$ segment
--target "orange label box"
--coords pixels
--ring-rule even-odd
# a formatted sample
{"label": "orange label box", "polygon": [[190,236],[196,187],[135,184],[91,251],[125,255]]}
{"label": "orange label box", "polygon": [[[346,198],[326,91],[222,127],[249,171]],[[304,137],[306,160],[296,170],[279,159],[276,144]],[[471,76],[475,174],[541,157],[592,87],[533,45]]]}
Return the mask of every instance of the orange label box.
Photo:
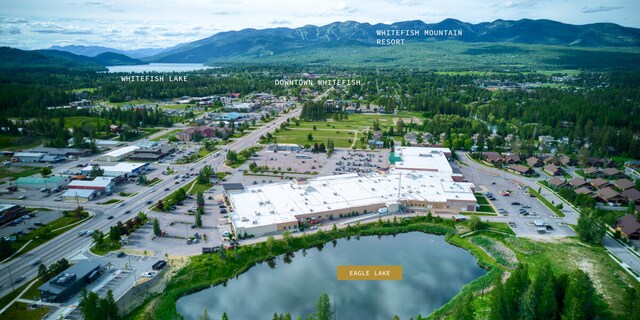
{"label": "orange label box", "polygon": [[402,266],[337,266],[337,280],[345,281],[370,280],[402,280]]}

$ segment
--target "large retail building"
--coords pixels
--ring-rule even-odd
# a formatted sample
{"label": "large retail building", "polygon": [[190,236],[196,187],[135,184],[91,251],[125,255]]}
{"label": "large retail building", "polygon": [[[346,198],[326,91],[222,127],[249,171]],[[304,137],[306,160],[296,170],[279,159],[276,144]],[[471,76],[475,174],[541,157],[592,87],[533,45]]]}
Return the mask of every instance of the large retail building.
{"label": "large retail building", "polygon": [[354,174],[337,175],[275,184],[248,187],[225,192],[233,210],[230,215],[235,233],[258,236],[290,230],[296,230],[300,222],[307,218],[324,219],[338,218],[342,214],[357,212],[361,213],[378,211],[394,213],[400,206],[427,209],[439,209],[454,212],[475,210],[476,204],[473,184],[461,181],[461,176],[454,173],[447,159],[450,155],[450,150],[442,148],[397,147],[392,157],[392,167],[388,172],[364,175]]}

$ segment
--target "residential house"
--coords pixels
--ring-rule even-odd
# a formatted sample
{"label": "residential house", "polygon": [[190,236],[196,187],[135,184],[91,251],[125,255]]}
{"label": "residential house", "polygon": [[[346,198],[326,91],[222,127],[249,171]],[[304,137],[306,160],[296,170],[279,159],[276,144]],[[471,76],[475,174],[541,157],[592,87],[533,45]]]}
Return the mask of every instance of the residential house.
{"label": "residential house", "polygon": [[555,164],[557,159],[552,155],[547,155],[549,156],[545,156],[542,160],[545,165],[551,164]]}
{"label": "residential house", "polygon": [[534,173],[533,169],[523,165],[515,164],[517,165],[512,165],[508,167],[507,166],[507,170],[517,173],[521,175],[531,175]]}
{"label": "residential house", "polygon": [[573,187],[577,189],[577,188],[586,187],[590,187],[590,185],[588,182],[581,178],[580,178],[577,177],[570,180],[569,179],[569,184]]}
{"label": "residential house", "polygon": [[557,177],[552,177],[548,182],[549,186],[556,188],[559,188],[566,187],[568,184],[566,180],[566,179],[561,178]]}
{"label": "residential house", "polygon": [[560,161],[561,165],[566,166],[570,166],[574,165],[574,161],[568,156],[567,155],[563,155],[560,159]]}
{"label": "residential house", "polygon": [[113,133],[119,133],[123,130],[120,126],[113,124],[111,125],[110,126],[110,131]]}
{"label": "residential house", "polygon": [[605,168],[603,171],[603,172],[606,177],[613,178],[620,178],[624,177],[624,175],[621,171],[616,168]]}
{"label": "residential house", "polygon": [[610,187],[611,185],[608,181],[602,178],[597,178],[591,181],[590,182],[590,183],[593,187],[597,189],[601,189],[606,187]]}
{"label": "residential house", "polygon": [[555,141],[554,137],[550,136],[540,136],[538,137],[539,143],[539,149],[541,150],[550,149]]}
{"label": "residential house", "polygon": [[597,198],[604,202],[609,202],[618,204],[623,203],[624,203],[626,199],[625,200],[624,196],[619,193],[612,188],[610,187],[605,187],[605,188],[597,190],[596,194]]}
{"label": "residential house", "polygon": [[516,154],[505,154],[504,157],[504,161],[508,164],[515,164],[520,162],[520,156]]}
{"label": "residential house", "polygon": [[554,164],[549,164],[545,166],[544,166],[543,170],[551,175],[555,176],[562,175],[562,168]]}
{"label": "residential house", "polygon": [[584,168],[583,172],[586,176],[591,177],[602,177],[602,173],[598,168],[594,167],[589,167],[585,169]]}
{"label": "residential house", "polygon": [[573,191],[577,194],[584,194],[591,195],[593,192],[590,188],[586,187],[581,187]]}
{"label": "residential house", "polygon": [[626,179],[621,179],[614,182],[614,186],[618,188],[621,191],[623,191],[634,188],[635,187],[635,183],[634,182],[630,180],[625,178]]}
{"label": "residential house", "polygon": [[502,157],[499,153],[495,152],[486,152],[482,154],[484,155],[484,160],[489,163],[494,164],[492,163],[502,162]]}
{"label": "residential house", "polygon": [[231,128],[226,127],[208,126],[201,126],[189,128],[177,134],[176,137],[178,140],[185,141],[191,141],[195,139],[198,134],[202,138],[208,138],[216,136],[216,133],[221,136],[227,135],[231,132]]}
{"label": "residential house", "polygon": [[527,164],[532,167],[540,167],[544,164],[543,163],[539,158],[533,156],[526,159]]}
{"label": "residential house", "polygon": [[616,229],[620,231],[623,236],[630,240],[636,240],[640,239],[640,223],[634,215],[625,215],[617,219],[616,225]]}
{"label": "residential house", "polygon": [[596,167],[603,167],[605,162],[604,159],[600,158],[590,157],[592,158],[588,158],[586,162],[587,162],[588,165]]}
{"label": "residential house", "polygon": [[624,197],[629,201],[633,201],[636,205],[640,204],[640,191],[636,189],[629,189],[623,192],[622,193],[623,197]]}

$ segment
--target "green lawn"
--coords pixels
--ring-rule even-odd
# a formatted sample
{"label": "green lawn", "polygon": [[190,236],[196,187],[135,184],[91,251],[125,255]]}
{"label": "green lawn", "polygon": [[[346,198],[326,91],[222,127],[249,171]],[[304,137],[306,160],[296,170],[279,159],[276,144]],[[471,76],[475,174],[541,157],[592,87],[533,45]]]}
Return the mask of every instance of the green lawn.
{"label": "green lawn", "polygon": [[[350,138],[353,142],[354,133],[349,131],[331,129],[331,131],[325,130],[320,130],[314,131],[311,129],[296,129],[294,126],[293,129],[278,132],[276,136],[276,141],[279,143],[287,143],[303,145],[310,145],[324,143],[326,147],[328,139],[332,139],[336,148],[347,148],[352,146],[352,142],[349,142]],[[308,141],[308,134],[311,133],[313,137],[312,141]]]}
{"label": "green lawn", "polygon": [[[37,312],[26,309],[27,304],[21,303],[16,303],[0,315],[2,319],[41,319],[42,316],[41,309],[38,309]],[[16,285],[15,290],[0,298],[0,308],[5,306],[18,296],[33,280],[19,284],[21,285]],[[39,279],[25,292],[22,298],[29,299],[40,296],[39,291],[36,289],[45,282]]]}
{"label": "green lawn", "polygon": [[154,102],[150,100],[146,99],[136,99],[132,100],[123,102],[108,102],[107,100],[107,104],[114,106],[136,105],[143,104],[153,104]]}
{"label": "green lawn", "polygon": [[94,244],[90,249],[90,250],[93,254],[100,255],[104,255],[112,251],[114,251],[119,250],[122,246],[123,245],[119,242],[115,242],[111,241],[110,237],[107,235],[104,239],[104,246],[101,248],[97,248]]}
{"label": "green lawn", "polygon": [[0,148],[11,151],[28,149],[39,146],[42,142],[40,138],[29,136],[13,136],[5,134],[0,134]]}
{"label": "green lawn", "polygon": [[170,131],[165,134],[158,137],[152,139],[152,141],[158,141],[163,139],[167,139],[173,136],[182,131],[184,131],[181,129],[175,129]]}
{"label": "green lawn", "polygon": [[[35,320],[43,319],[41,318],[50,311],[48,307],[43,307],[32,310],[28,309],[29,305],[25,303],[14,303],[9,309],[2,313],[2,317],[5,319]],[[23,298],[27,298],[26,294]],[[32,295],[30,299],[34,299]]]}
{"label": "green lawn", "polygon": [[[230,164],[228,164],[229,167],[236,168],[240,167],[243,164],[250,159],[244,158],[241,154],[241,152],[238,152],[238,158],[234,163]],[[263,149],[263,147],[261,146],[253,146],[253,147],[246,148],[252,151],[251,152],[252,154],[259,151]]]}
{"label": "green lawn", "polygon": [[72,91],[73,93],[77,93],[85,91],[92,92],[96,90],[98,88],[86,87],[88,88],[83,88],[73,89]]}
{"label": "green lawn", "polygon": [[193,107],[195,107],[195,104],[170,104],[168,105],[161,105],[160,107],[165,109],[178,110],[185,109]]}
{"label": "green lawn", "polygon": [[[82,116],[74,116],[70,117],[64,117],[65,128],[69,129],[78,126],[82,126],[83,123],[91,123],[97,125],[95,126],[103,127],[106,125],[110,124],[110,121],[106,119]],[[59,119],[53,119],[57,121]]]}
{"label": "green lawn", "polygon": [[557,207],[552,204],[535,190],[534,190],[530,187],[528,187],[529,192],[534,195],[544,204],[556,215],[560,217],[564,217],[565,215],[564,213],[560,211]]}
{"label": "green lawn", "polygon": [[100,204],[105,205],[117,203],[123,202],[123,200],[119,199],[109,199],[108,201],[100,203]]}
{"label": "green lawn", "polygon": [[188,194],[195,195],[200,192],[203,193],[207,190],[211,188],[213,186],[210,184],[201,184],[197,183],[197,179],[194,179],[191,183],[187,184],[184,188],[188,193]]}
{"label": "green lawn", "polygon": [[0,166],[0,178],[4,178],[8,177],[12,180],[15,180],[20,177],[27,177],[36,174],[40,172],[40,168],[35,167],[17,166],[11,165],[13,166]]}

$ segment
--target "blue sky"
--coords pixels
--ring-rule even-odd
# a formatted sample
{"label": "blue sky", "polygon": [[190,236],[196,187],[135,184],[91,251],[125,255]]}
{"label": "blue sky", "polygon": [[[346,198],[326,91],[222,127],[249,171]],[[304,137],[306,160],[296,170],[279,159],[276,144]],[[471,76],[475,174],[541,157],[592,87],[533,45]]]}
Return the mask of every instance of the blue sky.
{"label": "blue sky", "polygon": [[640,29],[640,0],[634,0],[470,0],[461,1],[441,0],[365,0],[337,1],[281,0],[276,1],[244,0],[58,0],[0,0],[0,45],[29,49],[46,48],[53,45],[98,45],[123,49],[130,49],[150,47],[166,47],[207,37],[218,32],[248,28],[298,27],[310,24],[321,25],[337,21],[355,20],[360,22],[385,23],[407,20],[422,20],[428,23],[438,22],[446,18],[455,18],[466,22],[477,23],[499,19],[516,20],[524,18],[535,19],[548,19],[575,24],[610,22]]}

